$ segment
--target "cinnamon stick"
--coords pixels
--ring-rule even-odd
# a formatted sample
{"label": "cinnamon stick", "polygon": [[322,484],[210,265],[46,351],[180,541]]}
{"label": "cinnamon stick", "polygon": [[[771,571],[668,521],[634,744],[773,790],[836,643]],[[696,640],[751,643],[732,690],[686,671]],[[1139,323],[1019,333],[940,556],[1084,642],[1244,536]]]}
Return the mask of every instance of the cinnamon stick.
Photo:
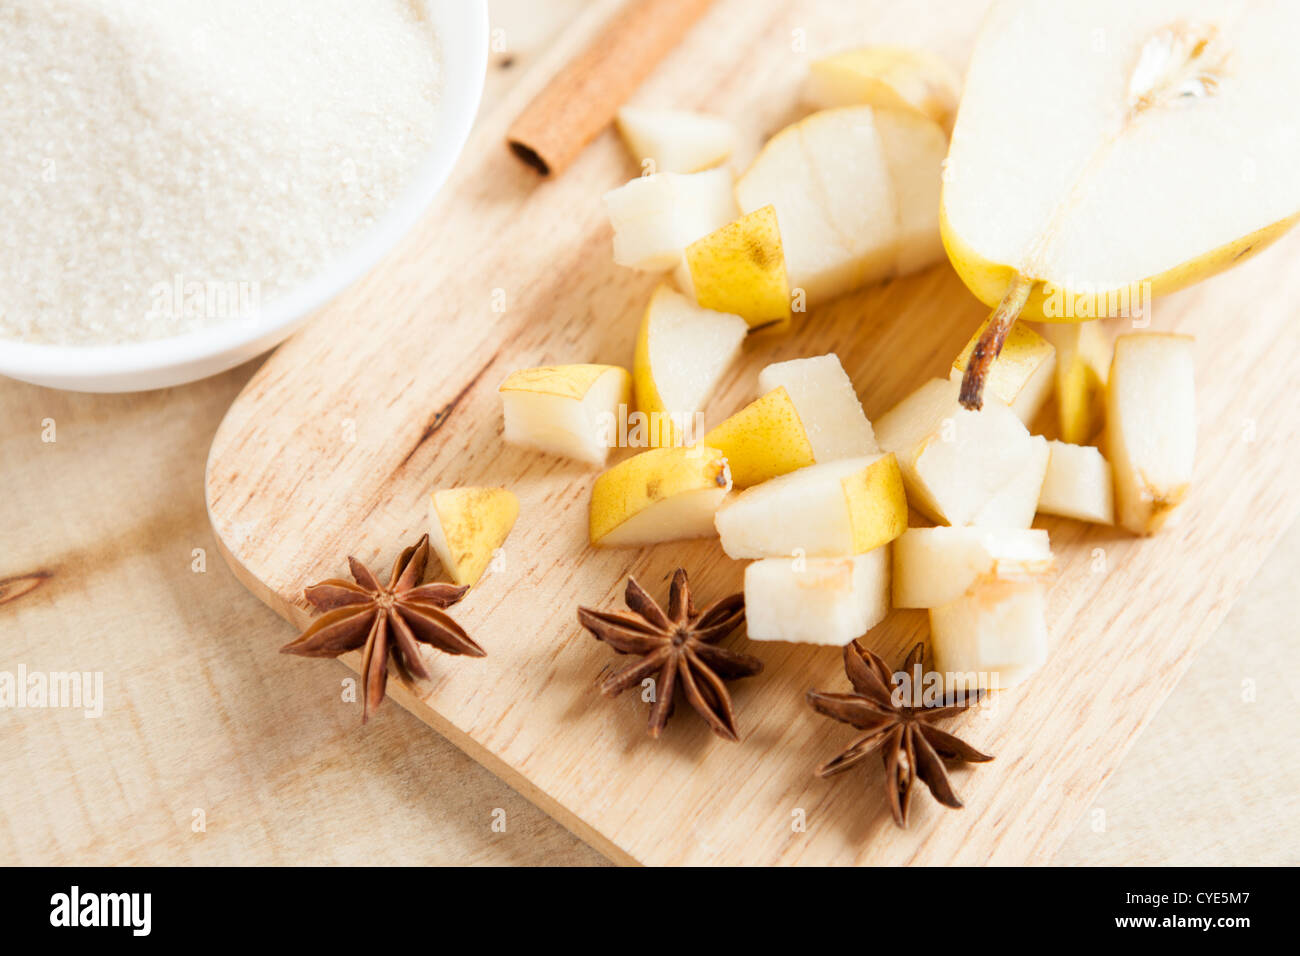
{"label": "cinnamon stick", "polygon": [[544,176],[560,172],[612,121],[618,109],[655,66],[668,53],[711,4],[713,0],[633,0],[618,13],[589,47],[557,74],[516,120],[506,135],[510,150]]}

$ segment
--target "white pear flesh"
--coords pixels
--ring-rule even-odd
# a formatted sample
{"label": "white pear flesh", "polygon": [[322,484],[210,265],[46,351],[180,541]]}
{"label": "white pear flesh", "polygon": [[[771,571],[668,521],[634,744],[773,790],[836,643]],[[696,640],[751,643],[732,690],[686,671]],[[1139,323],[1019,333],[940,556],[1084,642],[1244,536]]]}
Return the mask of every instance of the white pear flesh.
{"label": "white pear flesh", "polygon": [[604,466],[610,447],[617,442],[618,422],[630,399],[631,378],[625,370],[616,366],[572,365],[525,370],[512,374],[500,388],[504,418],[504,440],[509,443],[529,447],[596,466]]}
{"label": "white pear flesh", "polygon": [[1035,447],[1028,431],[1010,407],[1000,402],[987,402],[979,412],[962,408],[958,401],[960,383],[947,379],[932,379],[874,422],[875,438],[882,449],[897,454],[911,506],[937,522],[952,525],[972,524],[1005,487],[1029,468]]}
{"label": "white pear flesh", "polygon": [[758,383],[760,396],[783,386],[791,399],[802,422],[816,461],[824,462],[879,453],[872,427],[863,410],[856,392],[837,355],[831,354],[770,364],[759,373]]}
{"label": "white pear flesh", "polygon": [[1038,578],[1049,574],[1054,566],[1048,532],[1040,529],[1009,529],[936,527],[932,528],[910,528],[893,543],[893,606],[903,608],[932,608],[950,604],[992,578]]}
{"label": "white pear flesh", "polygon": [[1040,580],[995,578],[951,603],[929,610],[932,668],[943,675],[947,692],[1002,689],[1019,684],[1041,667],[1047,658],[1050,644],[1046,618],[1045,586]]}
{"label": "white pear flesh", "polygon": [[[720,506],[715,521],[724,552],[733,559],[776,557],[843,557],[875,549],[906,529],[906,506],[896,465],[888,455],[877,455],[812,465],[750,487]],[[884,540],[863,541],[863,528],[885,529]],[[856,484],[866,474],[879,480],[867,483],[866,490]],[[867,499],[854,497],[855,489],[873,496]]]}
{"label": "white pear flesh", "polygon": [[913,113],[876,110],[875,120],[880,134],[887,171],[894,188],[897,222],[895,274],[906,275],[943,259],[944,253],[938,218],[942,187],[942,166],[948,150],[948,139],[942,128],[932,120]]}
{"label": "white pear flesh", "polygon": [[733,125],[722,118],[698,112],[625,106],[617,112],[617,125],[634,159],[641,165],[649,161],[649,172],[693,173],[719,165],[731,155],[736,143],[736,131]]}
{"label": "white pear flesh", "polygon": [[663,542],[711,537],[715,535],[714,520],[716,512],[727,496],[727,488],[706,488],[682,493],[663,500],[632,516],[600,540],[599,545],[603,547],[637,547]]}
{"label": "white pear flesh", "polygon": [[604,202],[614,234],[614,261],[621,265],[645,271],[664,271],[678,267],[687,246],[736,219],[739,214],[733,189],[732,174],[727,168],[720,168],[691,174],[663,172],[641,177],[605,194]]}
{"label": "white pear flesh", "polygon": [[810,306],[892,274],[897,260],[898,206],[885,157],[885,149],[870,106],[821,111],[775,134],[736,184],[736,198],[745,214],[772,204],[776,209],[790,288],[803,290]]}
{"label": "white pear flesh", "polygon": [[890,569],[888,544],[858,556],[839,558],[768,558],[751,563],[745,570],[744,584],[747,633],[750,640],[787,642],[842,646],[865,634],[888,614]]}
{"label": "white pear flesh", "polygon": [[[1090,0],[1086,5],[1018,0],[994,5],[986,19],[970,61],[951,144],[943,206],[947,229],[966,249],[957,256],[1002,265],[1058,288],[1095,294],[1166,276],[1264,228],[1292,219],[1300,209],[1300,177],[1295,174],[1295,124],[1281,121],[1300,86],[1300,59],[1293,50],[1300,31],[1300,4],[1282,0],[1252,4],[1194,0]],[[1069,144],[1044,161],[1044,144]]]}
{"label": "white pear flesh", "polygon": [[1195,458],[1197,421],[1195,404],[1193,338],[1181,335],[1157,333],[1133,333],[1117,338],[1106,395],[1108,456],[1113,470],[1117,523],[1137,534],[1151,534],[1160,529],[1185,497],[1192,479]]}
{"label": "white pear flesh", "polygon": [[1031,451],[1021,470],[979,510],[970,523],[974,526],[1000,528],[1030,528],[1037,512],[1042,488],[1045,481],[1050,459],[1050,449],[1048,441],[1041,436],[1031,436]]}
{"label": "white pear flesh", "polygon": [[661,285],[655,292],[647,309],[637,343],[634,371],[638,409],[647,415],[658,413],[670,415],[669,422],[649,422],[646,426],[659,431],[678,429],[687,437],[698,438],[695,416],[699,415],[723,376],[739,355],[749,327],[741,316],[704,309],[666,285]]}
{"label": "white pear flesh", "polygon": [[1048,469],[1040,494],[1037,510],[1041,513],[1076,519],[1081,521],[1108,525],[1114,523],[1112,471],[1109,463],[1097,448],[1051,441]]}

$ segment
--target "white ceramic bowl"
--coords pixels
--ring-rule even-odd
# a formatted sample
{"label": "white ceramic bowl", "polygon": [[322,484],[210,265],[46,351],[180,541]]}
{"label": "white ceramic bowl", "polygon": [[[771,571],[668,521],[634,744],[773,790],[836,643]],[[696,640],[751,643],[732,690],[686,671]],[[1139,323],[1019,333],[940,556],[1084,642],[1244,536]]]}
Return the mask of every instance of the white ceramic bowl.
{"label": "white ceramic bowl", "polygon": [[60,346],[23,343],[0,337],[0,375],[55,388],[93,392],[121,392],[160,388],[189,382],[227,370],[274,347],[332,299],[369,271],[415,225],[448,177],[467,140],[480,100],[486,70],[489,30],[486,0],[426,0],[442,44],[440,125],[437,144],[392,209],[348,251],[334,259],[304,285],[262,307],[256,320],[229,322],[179,336],[131,344],[104,346]]}

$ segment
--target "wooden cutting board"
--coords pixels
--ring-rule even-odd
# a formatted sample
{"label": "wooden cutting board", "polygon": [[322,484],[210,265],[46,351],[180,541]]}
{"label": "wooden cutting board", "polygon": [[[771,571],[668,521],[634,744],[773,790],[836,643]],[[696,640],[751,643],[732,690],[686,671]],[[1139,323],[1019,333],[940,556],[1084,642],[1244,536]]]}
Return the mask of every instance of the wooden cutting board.
{"label": "wooden cutting board", "polygon": [[[967,808],[949,812],[920,794],[906,833],[890,822],[878,763],[824,782],[811,769],[847,744],[855,731],[813,715],[802,699],[807,688],[846,689],[837,649],[733,641],[767,662],[762,675],[732,685],[743,741],[725,744],[682,707],[658,743],[644,736],[645,705],[630,694],[610,702],[594,686],[614,656],[575,624],[577,604],[617,607],[629,572],[662,597],[674,566],[687,566],[701,601],[736,590],[744,570],[712,541],[597,553],[586,545],[586,507],[594,473],[572,463],[503,445],[497,384],[513,369],[562,361],[630,364],[637,322],[656,280],[613,266],[600,195],[637,173],[612,133],[602,137],[556,182],[540,182],[501,146],[507,125],[547,78],[592,35],[613,5],[597,6],[478,128],[453,179],[423,222],[385,262],[275,353],[236,400],[215,437],[208,464],[207,497],[213,527],[233,571],[252,591],[298,628],[309,619],[302,587],[345,572],[348,552],[385,570],[401,547],[424,533],[429,490],[465,484],[506,484],[523,505],[504,560],[454,611],[490,654],[483,660],[435,658],[435,680],[417,696],[393,681],[390,695],[616,861],[650,863],[1030,863],[1048,860],[1299,510],[1288,481],[1300,471],[1300,343],[1292,316],[1300,301],[1299,236],[1290,237],[1233,272],[1156,303],[1152,326],[1196,335],[1200,451],[1196,482],[1179,524],[1151,540],[1062,520],[1045,520],[1061,569],[1048,605],[1056,650],[1035,680],[954,721],[951,728],[997,760],[952,774]],[[737,119],[745,133],[744,164],[765,137],[799,115],[798,88],[809,58],[860,42],[921,44],[963,65],[982,11],[977,3],[858,4],[732,0],[719,3],[647,82],[637,102],[710,110]],[[754,339],[707,411],[714,422],[751,398],[758,369],[769,362],[832,351],[839,353],[873,418],[946,365],[986,313],[946,265],[865,290],[802,317],[790,337]],[[892,662],[927,632],[924,612],[899,611],[868,635],[868,643]],[[250,654],[270,654],[293,635],[250,635]]]}

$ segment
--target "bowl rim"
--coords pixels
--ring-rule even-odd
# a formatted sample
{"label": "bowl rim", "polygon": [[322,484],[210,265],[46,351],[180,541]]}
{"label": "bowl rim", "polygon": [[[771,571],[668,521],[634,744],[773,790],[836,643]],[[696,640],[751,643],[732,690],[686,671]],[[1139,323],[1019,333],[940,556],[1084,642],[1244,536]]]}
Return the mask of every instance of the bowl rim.
{"label": "bowl rim", "polygon": [[236,319],[173,336],[137,342],[101,345],[73,345],[34,343],[0,337],[0,374],[28,381],[98,381],[100,385],[80,385],[85,390],[100,391],[107,380],[217,362],[222,355],[238,356],[226,364],[175,381],[192,381],[223,370],[271,349],[342,292],[366,275],[418,222],[449,177],[468,140],[480,105],[487,69],[489,22],[487,0],[426,0],[439,35],[441,75],[438,136],[435,144],[388,211],[351,246],[324,262],[312,276],[285,295],[260,308],[255,319]]}

